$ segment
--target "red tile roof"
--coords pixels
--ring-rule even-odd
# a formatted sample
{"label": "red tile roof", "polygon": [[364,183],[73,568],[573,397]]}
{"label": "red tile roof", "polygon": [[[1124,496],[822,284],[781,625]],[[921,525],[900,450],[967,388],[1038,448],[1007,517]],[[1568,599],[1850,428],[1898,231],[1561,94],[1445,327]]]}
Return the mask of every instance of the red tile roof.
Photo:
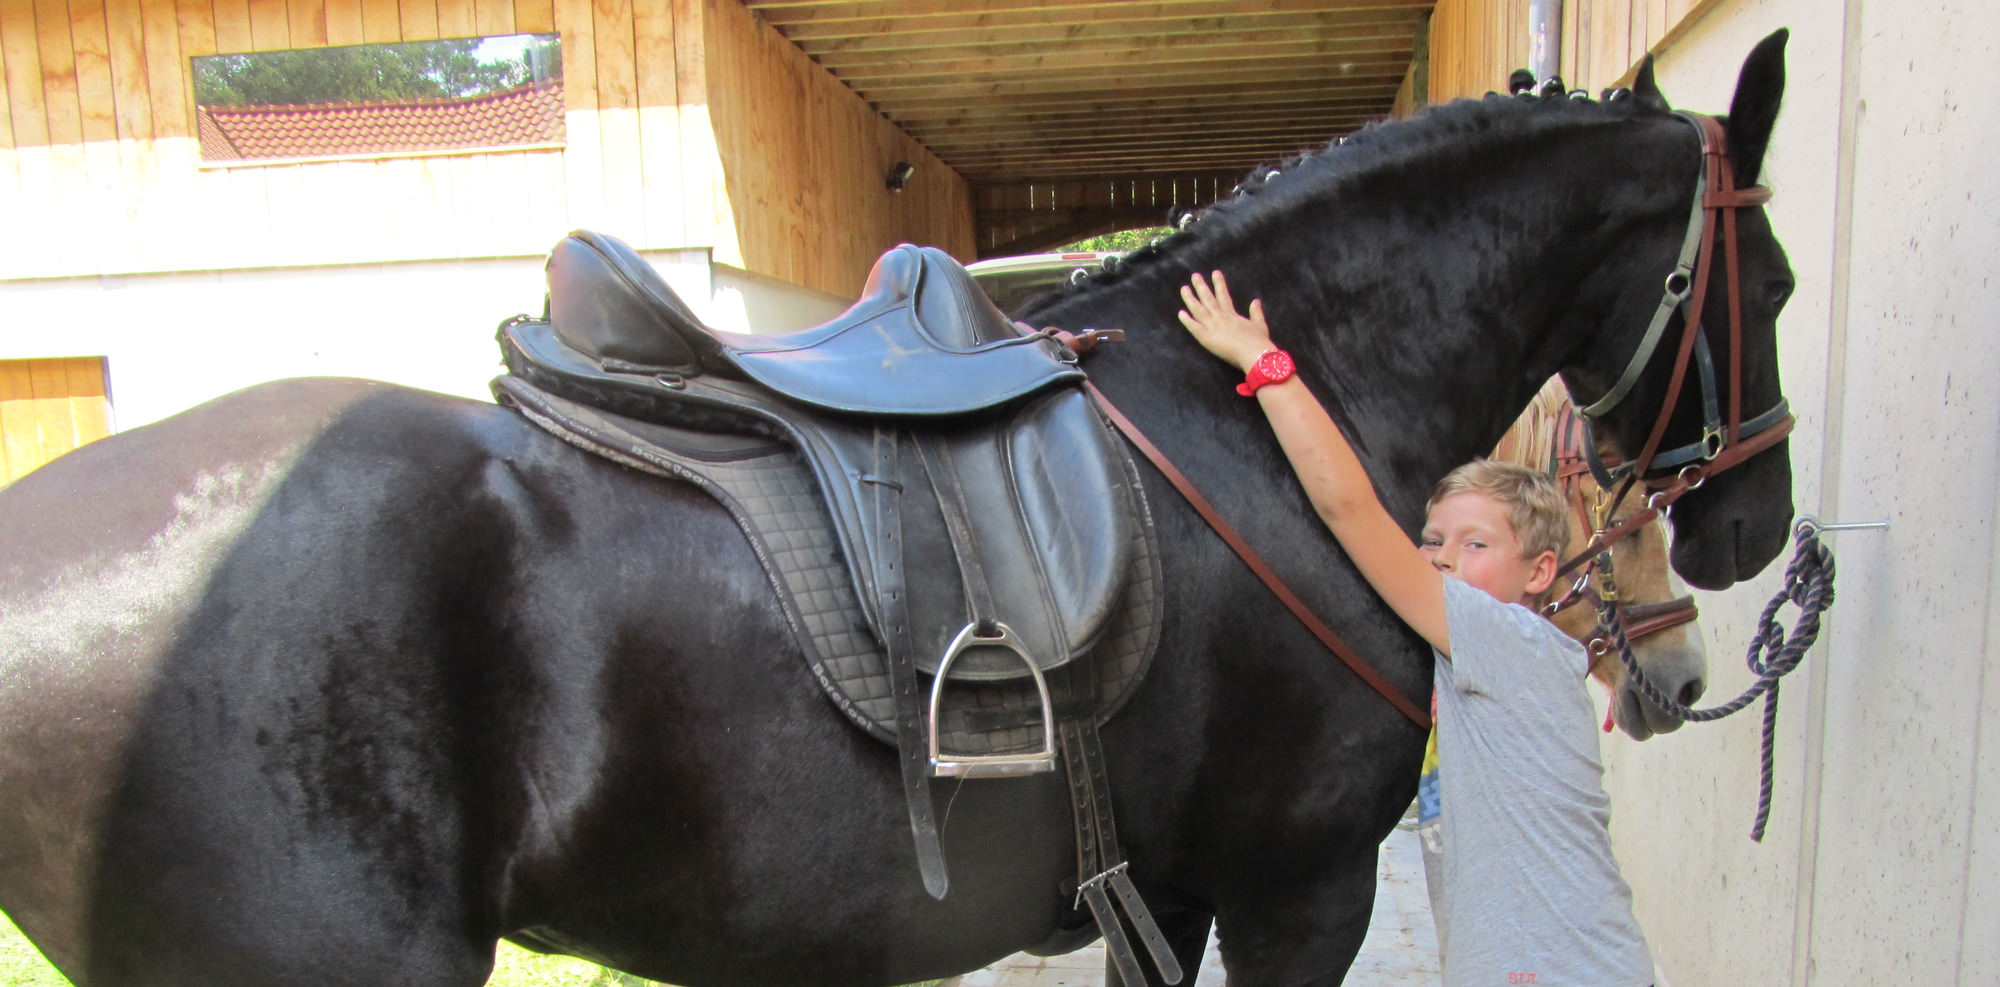
{"label": "red tile roof", "polygon": [[564,137],[564,98],[560,80],[550,80],[465,99],[256,106],[252,107],[197,106],[198,136],[205,161],[349,155],[561,142]]}

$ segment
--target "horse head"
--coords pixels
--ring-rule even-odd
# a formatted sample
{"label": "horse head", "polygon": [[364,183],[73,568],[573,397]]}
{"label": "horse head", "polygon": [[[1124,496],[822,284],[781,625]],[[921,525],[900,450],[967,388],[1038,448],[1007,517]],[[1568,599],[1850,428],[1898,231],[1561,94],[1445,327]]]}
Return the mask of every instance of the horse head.
{"label": "horse head", "polygon": [[[1704,167],[1689,127],[1673,116],[1654,80],[1650,56],[1640,69],[1630,97],[1657,126],[1675,129],[1677,150],[1659,164],[1682,176],[1677,199],[1652,204],[1660,221],[1627,252],[1607,259],[1593,280],[1609,297],[1597,299],[1610,328],[1584,349],[1562,374],[1580,403],[1605,403],[1629,369],[1636,372],[1625,398],[1598,418],[1598,435],[1629,460],[1647,451],[1694,450],[1683,457],[1656,456],[1651,483],[1664,487],[1678,470],[1701,467],[1687,476],[1695,485],[1671,504],[1672,567],[1695,586],[1718,590],[1758,573],[1784,549],[1792,510],[1790,466],[1782,436],[1788,426],[1776,352],[1776,320],[1794,286],[1791,268],[1762,208],[1752,204],[1733,210],[1737,257],[1728,257],[1728,222],[1717,223],[1712,252],[1703,248],[1690,290],[1707,284],[1699,337],[1679,347],[1685,308],[1668,322],[1662,343],[1644,355],[1650,314],[1663,309],[1659,279],[1690,240],[1685,215],[1691,206],[1687,185]],[[1733,170],[1733,190],[1754,190],[1783,92],[1785,31],[1779,30],[1756,46],[1743,65],[1728,117],[1719,119]],[[1762,452],[1744,457],[1717,454],[1725,444],[1750,441],[1766,425],[1777,442]],[[1717,418],[1744,423],[1737,435],[1714,436]],[[1732,341],[1731,308],[1740,305],[1740,338]],[[1740,295],[1732,300],[1731,266]]]}
{"label": "horse head", "polygon": [[[1666,521],[1657,518],[1610,545],[1611,562],[1592,561],[1556,584],[1544,612],[1559,629],[1592,651],[1591,673],[1610,693],[1613,719],[1636,741],[1678,729],[1681,723],[1643,699],[1601,625],[1600,605],[1614,605],[1627,633],[1633,657],[1651,684],[1690,706],[1704,693],[1709,664],[1694,602],[1670,565]],[[1560,379],[1550,378],[1490,454],[1493,459],[1551,472],[1562,494],[1570,523],[1566,556],[1584,551],[1599,527],[1618,524],[1643,509],[1641,501],[1630,497],[1606,518],[1597,518],[1593,511],[1609,502],[1581,445],[1591,438]]]}

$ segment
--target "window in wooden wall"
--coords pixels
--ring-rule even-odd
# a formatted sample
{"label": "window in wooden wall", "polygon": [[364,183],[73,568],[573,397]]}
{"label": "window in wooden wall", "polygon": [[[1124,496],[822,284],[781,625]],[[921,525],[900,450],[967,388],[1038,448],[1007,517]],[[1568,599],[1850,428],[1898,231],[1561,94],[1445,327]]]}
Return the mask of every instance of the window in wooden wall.
{"label": "window in wooden wall", "polygon": [[219,165],[347,157],[376,157],[505,148],[561,146],[565,137],[560,39],[556,34],[511,35],[216,55],[193,58],[197,130],[204,163]]}
{"label": "window in wooden wall", "polygon": [[0,485],[4,485],[64,453],[110,433],[110,410],[105,383],[104,361],[97,357],[0,361]]}

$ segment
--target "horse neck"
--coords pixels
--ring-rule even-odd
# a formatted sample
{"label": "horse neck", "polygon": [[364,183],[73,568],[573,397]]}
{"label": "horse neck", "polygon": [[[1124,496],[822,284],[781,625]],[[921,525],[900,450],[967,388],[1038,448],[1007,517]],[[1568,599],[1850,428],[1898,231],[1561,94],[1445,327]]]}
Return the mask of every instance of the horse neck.
{"label": "horse neck", "polygon": [[[1190,367],[1208,359],[1177,324],[1178,288],[1193,271],[1224,270],[1239,305],[1261,296],[1276,344],[1291,351],[1304,377],[1355,445],[1392,514],[1413,526],[1430,485],[1453,467],[1488,452],[1535,392],[1582,343],[1571,303],[1615,232],[1629,235],[1629,228],[1606,222],[1596,196],[1565,195],[1566,183],[1586,180],[1584,164],[1564,165],[1564,154],[1524,156],[1512,168],[1463,161],[1453,167],[1477,175],[1477,185],[1445,183],[1436,169],[1377,175],[1303,207],[1306,212],[1209,236],[1203,230],[1112,283],[1067,300],[1047,312],[1054,323],[1128,328],[1134,339],[1098,379],[1109,393],[1129,399],[1135,418],[1203,419],[1183,440],[1208,445],[1223,463],[1261,426],[1226,389],[1180,383],[1215,376]],[[1633,168],[1618,174],[1624,183],[1659,179]]]}

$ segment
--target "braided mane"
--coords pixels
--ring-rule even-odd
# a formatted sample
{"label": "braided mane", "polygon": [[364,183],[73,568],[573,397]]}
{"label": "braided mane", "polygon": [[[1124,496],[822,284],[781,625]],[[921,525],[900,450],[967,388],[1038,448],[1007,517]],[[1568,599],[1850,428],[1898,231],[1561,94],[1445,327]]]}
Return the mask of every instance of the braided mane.
{"label": "braided mane", "polygon": [[1614,90],[1603,100],[1590,99],[1579,91],[1563,96],[1539,96],[1529,92],[1509,97],[1490,92],[1484,99],[1461,99],[1422,110],[1409,119],[1374,122],[1317,149],[1296,154],[1277,165],[1259,165],[1237,185],[1230,196],[1185,216],[1178,232],[1132,252],[1123,263],[1107,267],[1045,296],[1034,308],[1134,276],[1161,259],[1183,255],[1202,241],[1287,218],[1305,199],[1328,199],[1344,187],[1433,158],[1448,150],[1468,159],[1478,147],[1492,142],[1539,143],[1575,129],[1665,114],[1646,107],[1624,90]]}

